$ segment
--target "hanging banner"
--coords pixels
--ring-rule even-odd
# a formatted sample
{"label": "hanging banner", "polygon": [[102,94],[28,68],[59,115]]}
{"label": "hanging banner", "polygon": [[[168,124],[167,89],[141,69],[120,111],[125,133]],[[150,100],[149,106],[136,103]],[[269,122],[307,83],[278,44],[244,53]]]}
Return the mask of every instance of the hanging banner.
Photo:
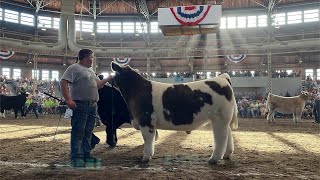
{"label": "hanging banner", "polygon": [[196,5],[192,6],[186,6],[170,7],[170,10],[172,14],[173,14],[175,18],[181,25],[186,26],[195,26],[199,24],[207,15],[211,7],[211,5]]}
{"label": "hanging banner", "polygon": [[14,55],[16,53],[13,51],[8,51],[0,50],[0,59],[8,59]]}
{"label": "hanging banner", "polygon": [[128,64],[131,59],[132,58],[113,58],[113,61],[121,65],[125,65]]}
{"label": "hanging banner", "polygon": [[246,58],[246,55],[244,54],[240,54],[238,55],[227,55],[227,59],[228,59],[233,62],[236,63],[238,63],[242,61]]}

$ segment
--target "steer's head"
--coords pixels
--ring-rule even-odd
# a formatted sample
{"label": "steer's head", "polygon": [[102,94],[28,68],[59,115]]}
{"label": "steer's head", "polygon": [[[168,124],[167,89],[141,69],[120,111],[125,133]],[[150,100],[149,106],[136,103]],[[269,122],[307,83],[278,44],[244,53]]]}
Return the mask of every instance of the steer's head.
{"label": "steer's head", "polygon": [[111,68],[115,73],[115,75],[112,80],[112,85],[120,89],[121,92],[130,90],[131,89],[132,89],[144,79],[142,76],[140,76],[138,71],[134,69],[127,65],[123,66],[113,62],[111,64]]}
{"label": "steer's head", "polygon": [[316,96],[312,93],[305,91],[301,92],[301,95],[300,95],[303,99],[307,100],[310,99],[314,99],[315,97]]}
{"label": "steer's head", "polygon": [[231,83],[231,79],[229,75],[230,74],[224,73],[220,75],[217,77],[224,78],[228,81],[231,86],[232,84]]}

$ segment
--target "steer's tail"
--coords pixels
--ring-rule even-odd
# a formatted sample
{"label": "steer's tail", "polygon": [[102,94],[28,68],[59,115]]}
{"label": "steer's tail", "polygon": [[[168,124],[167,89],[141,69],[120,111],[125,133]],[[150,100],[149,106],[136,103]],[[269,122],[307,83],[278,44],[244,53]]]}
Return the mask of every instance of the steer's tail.
{"label": "steer's tail", "polygon": [[237,119],[238,111],[237,104],[235,98],[234,100],[234,109],[232,119],[230,125],[231,129],[234,130],[238,128],[238,117]]}

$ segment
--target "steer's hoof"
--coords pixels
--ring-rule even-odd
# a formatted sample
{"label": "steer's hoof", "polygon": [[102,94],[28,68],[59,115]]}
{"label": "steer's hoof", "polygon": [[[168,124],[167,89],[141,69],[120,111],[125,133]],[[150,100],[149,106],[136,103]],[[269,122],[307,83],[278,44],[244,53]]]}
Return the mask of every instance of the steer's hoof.
{"label": "steer's hoof", "polygon": [[149,162],[151,158],[149,157],[143,157],[142,159],[142,163],[148,163]]}
{"label": "steer's hoof", "polygon": [[227,155],[225,154],[223,157],[223,159],[230,159],[231,158],[231,154]]}
{"label": "steer's hoof", "polygon": [[218,160],[216,160],[212,158],[210,158],[208,162],[208,163],[213,165],[218,163]]}

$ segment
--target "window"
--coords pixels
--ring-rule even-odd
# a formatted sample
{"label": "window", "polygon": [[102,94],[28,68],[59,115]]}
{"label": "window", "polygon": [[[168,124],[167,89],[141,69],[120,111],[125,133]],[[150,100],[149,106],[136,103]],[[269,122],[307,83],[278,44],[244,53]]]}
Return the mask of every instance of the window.
{"label": "window", "polygon": [[158,33],[159,31],[158,22],[151,22],[150,25],[151,25],[150,29],[151,33]]}
{"label": "window", "polygon": [[93,32],[93,22],[85,21],[75,20],[76,27],[76,31],[80,31],[81,28],[81,31],[86,32]]}
{"label": "window", "polygon": [[121,33],[122,32],[121,23],[122,22],[110,22],[110,33]]}
{"label": "window", "polygon": [[42,80],[49,80],[49,71],[47,70],[42,70]]}
{"label": "window", "polygon": [[288,12],[287,15],[287,24],[291,24],[300,23],[302,22],[302,13],[301,11],[297,11],[295,12]]}
{"label": "window", "polygon": [[268,20],[267,15],[261,15],[259,16],[258,17],[258,27],[266,27],[267,25],[267,18]]}
{"label": "window", "polygon": [[305,10],[304,13],[304,22],[310,22],[319,21],[319,9],[315,9],[313,10]]}
{"label": "window", "polygon": [[305,72],[306,80],[308,76],[312,77],[310,78],[313,79],[314,73],[313,69],[306,69]]}
{"label": "window", "polygon": [[227,27],[227,19],[225,18],[221,18],[220,21],[220,29],[226,29]]}
{"label": "window", "polygon": [[226,18],[222,17],[224,18],[221,18],[220,25],[220,29],[226,29]]}
{"label": "window", "polygon": [[39,80],[39,70],[34,71],[36,70],[32,70],[32,79],[36,79]]}
{"label": "window", "polygon": [[5,18],[5,21],[16,23],[19,23],[18,18],[19,14],[18,12],[5,9],[5,16],[4,14]]}
{"label": "window", "polygon": [[80,21],[79,20],[75,20],[76,31],[80,31]]}
{"label": "window", "polygon": [[20,79],[21,77],[21,69],[13,69],[13,78],[16,79]]}
{"label": "window", "polygon": [[320,80],[320,69],[317,69],[317,80]]}
{"label": "window", "polygon": [[11,71],[10,73],[11,69],[9,68],[2,68],[2,75],[6,77],[7,78],[11,78]]}
{"label": "window", "polygon": [[[144,33],[148,33],[147,30],[148,32],[147,25],[146,23],[142,23],[142,24],[143,25],[141,27],[141,23],[140,22],[136,22],[136,32],[139,33],[143,33],[144,30]],[[143,29],[142,31],[142,27],[143,26]]]}
{"label": "window", "polygon": [[84,32],[93,32],[93,22],[86,21],[82,21],[82,29],[80,29]]}
{"label": "window", "polygon": [[123,33],[134,33],[134,22],[123,22],[122,26],[123,24]]}
{"label": "window", "polygon": [[51,28],[52,26],[52,19],[51,17],[39,16],[38,17],[38,28]]}
{"label": "window", "polygon": [[250,71],[251,77],[254,77],[255,71]]}
{"label": "window", "polygon": [[109,26],[108,22],[97,22],[97,32],[100,33],[108,33],[109,32],[109,28],[108,24]]}
{"label": "window", "polygon": [[3,20],[2,12],[3,12],[2,8],[0,8],[0,20]]}
{"label": "window", "polygon": [[106,78],[110,75],[109,74],[108,72],[102,72],[101,75],[103,75],[104,78]]}
{"label": "window", "polygon": [[276,25],[285,25],[286,23],[286,19],[285,15],[286,17],[285,13],[278,13],[280,14],[275,14],[274,16],[274,20],[273,24]]}
{"label": "window", "polygon": [[237,28],[246,28],[247,24],[247,18],[244,16],[240,17],[237,17]]}
{"label": "window", "polygon": [[227,28],[230,29],[236,28],[236,17],[228,17],[227,20]]}
{"label": "window", "polygon": [[21,13],[21,18],[20,23],[25,25],[34,26],[34,15],[29,14]]}
{"label": "window", "polygon": [[59,81],[59,71],[57,71],[53,70],[52,72],[52,76],[51,80],[58,81]]}
{"label": "window", "polygon": [[53,28],[55,29],[59,29],[60,19],[61,18],[53,18]]}
{"label": "window", "polygon": [[293,73],[293,70],[286,70],[287,74],[290,75]]}
{"label": "window", "polygon": [[247,17],[248,19],[248,26],[246,27],[257,27],[257,17],[255,16],[249,16]]}

